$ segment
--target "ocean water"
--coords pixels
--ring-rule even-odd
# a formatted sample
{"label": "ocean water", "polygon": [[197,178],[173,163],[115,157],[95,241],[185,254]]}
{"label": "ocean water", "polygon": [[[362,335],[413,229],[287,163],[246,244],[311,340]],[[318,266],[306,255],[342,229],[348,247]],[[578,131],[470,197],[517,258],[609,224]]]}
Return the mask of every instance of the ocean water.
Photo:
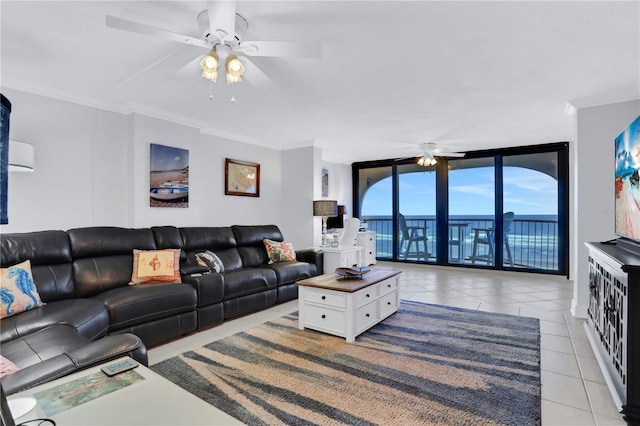
{"label": "ocean water", "polygon": [[[516,216],[506,237],[516,266],[547,270],[557,270],[559,254],[558,243],[558,215],[523,215]],[[448,256],[467,259],[472,254],[475,229],[481,229],[492,228],[494,224],[494,215],[452,215],[449,219],[450,224],[464,224],[459,231],[458,226],[450,226],[448,239],[452,240],[462,239],[464,248],[459,253],[457,247],[450,246]],[[362,218],[368,225],[368,229],[376,232],[377,254],[379,258],[392,258],[393,230],[391,216],[367,216]],[[436,225],[435,216],[419,216],[405,215],[407,226],[427,227],[428,247],[429,252],[433,255],[436,247],[437,237],[435,233]]]}

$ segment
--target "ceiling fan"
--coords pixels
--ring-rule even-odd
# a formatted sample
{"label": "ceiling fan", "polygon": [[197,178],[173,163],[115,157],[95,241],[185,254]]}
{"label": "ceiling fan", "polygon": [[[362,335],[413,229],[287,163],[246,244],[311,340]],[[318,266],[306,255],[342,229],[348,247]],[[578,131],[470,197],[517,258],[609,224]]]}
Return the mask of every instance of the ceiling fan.
{"label": "ceiling fan", "polygon": [[[249,26],[246,19],[236,12],[236,1],[218,1],[208,0],[207,9],[197,14],[197,22],[200,34],[200,38],[184,35],[138,22],[109,15],[106,16],[106,25],[111,28],[118,29],[209,49],[208,53],[202,58],[198,57],[202,71],[201,76],[213,82],[217,81],[218,73],[218,65],[224,62],[226,79],[228,84],[239,82],[245,70],[245,65],[250,67],[257,80],[268,78],[247,56],[319,58],[322,56],[322,44],[317,42],[287,41],[246,41],[245,36]],[[238,59],[238,55],[243,56],[242,60]]]}
{"label": "ceiling fan", "polygon": [[464,157],[466,153],[457,152],[453,152],[448,150],[433,143],[422,143],[418,145],[421,152],[421,156],[417,159],[417,164],[421,166],[434,166],[437,162],[436,157]]}

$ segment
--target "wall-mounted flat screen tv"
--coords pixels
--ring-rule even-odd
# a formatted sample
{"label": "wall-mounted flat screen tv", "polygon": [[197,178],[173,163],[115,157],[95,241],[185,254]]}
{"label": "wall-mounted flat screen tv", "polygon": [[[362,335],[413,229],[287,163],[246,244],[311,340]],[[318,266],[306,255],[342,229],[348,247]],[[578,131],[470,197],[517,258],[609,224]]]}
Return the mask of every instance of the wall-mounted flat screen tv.
{"label": "wall-mounted flat screen tv", "polygon": [[615,139],[615,232],[618,236],[631,239],[640,242],[640,115]]}

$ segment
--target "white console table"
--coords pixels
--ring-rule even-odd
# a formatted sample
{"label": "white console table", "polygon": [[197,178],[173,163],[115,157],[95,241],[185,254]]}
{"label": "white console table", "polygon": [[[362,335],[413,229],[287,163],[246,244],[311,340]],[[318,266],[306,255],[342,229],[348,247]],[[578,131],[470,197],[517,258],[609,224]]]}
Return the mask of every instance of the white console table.
{"label": "white console table", "polygon": [[360,253],[360,266],[367,266],[376,264],[376,231],[362,231],[357,233],[357,246],[363,247]]}
{"label": "white console table", "polygon": [[328,248],[322,247],[321,249],[324,253],[324,269],[323,273],[334,273],[337,268],[342,267],[347,267],[360,266],[360,255],[361,247],[357,246],[344,246],[346,247]]}

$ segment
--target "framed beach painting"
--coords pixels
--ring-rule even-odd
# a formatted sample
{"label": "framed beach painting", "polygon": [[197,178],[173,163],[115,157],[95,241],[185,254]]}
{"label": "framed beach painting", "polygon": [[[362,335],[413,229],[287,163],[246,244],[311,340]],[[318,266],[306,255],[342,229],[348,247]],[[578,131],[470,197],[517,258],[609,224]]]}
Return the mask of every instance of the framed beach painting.
{"label": "framed beach painting", "polygon": [[329,173],[327,168],[322,168],[321,187],[321,191],[322,197],[328,197],[329,190]]}
{"label": "framed beach painting", "polygon": [[232,195],[258,197],[260,192],[260,164],[225,158],[225,195]]}
{"label": "framed beach painting", "polygon": [[150,148],[150,207],[159,207],[188,208],[189,186],[189,150],[151,143]]}

